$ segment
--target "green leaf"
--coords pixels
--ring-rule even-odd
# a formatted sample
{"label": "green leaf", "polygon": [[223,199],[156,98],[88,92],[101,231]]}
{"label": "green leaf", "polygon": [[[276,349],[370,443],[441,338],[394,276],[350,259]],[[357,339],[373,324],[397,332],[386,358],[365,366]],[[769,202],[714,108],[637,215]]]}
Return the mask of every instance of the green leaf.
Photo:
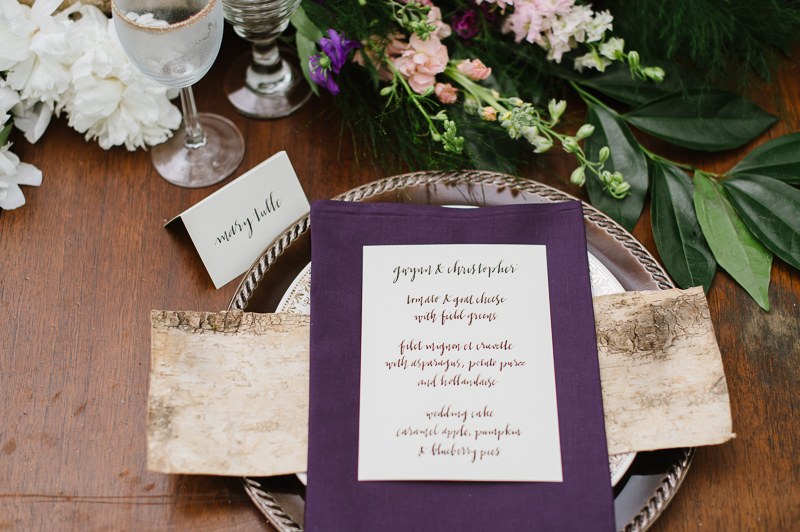
{"label": "green leaf", "polygon": [[777,117],[767,112],[748,100],[734,93],[718,89],[707,90],[695,88],[669,95],[651,102],[632,111],[623,117],[625,121],[648,133],[683,147],[706,151],[717,151],[739,147],[757,136],[773,123],[777,121]]}
{"label": "green leaf", "polygon": [[664,264],[672,277],[681,288],[688,288],[701,285],[707,293],[716,271],[716,262],[703,234],[695,212],[692,180],[684,171],[672,164],[651,161],[651,220],[655,242]]}
{"label": "green leaf", "polygon": [[665,71],[665,78],[663,82],[645,81],[631,75],[630,69],[625,65],[616,64],[609,67],[605,71],[579,81],[581,85],[589,87],[621,102],[631,105],[640,105],[661,97],[692,87],[698,87],[701,82],[698,78],[671,63],[665,63],[661,66]]}
{"label": "green leaf", "polygon": [[307,39],[315,43],[325,36],[322,30],[309,19],[302,4],[297,9],[290,19],[291,24],[297,29],[298,34],[302,34]]}
{"label": "green leaf", "polygon": [[0,132],[0,148],[6,145],[10,136],[13,125],[12,123],[8,123]]}
{"label": "green leaf", "polygon": [[769,310],[768,293],[772,255],[752,234],[734,209],[721,185],[710,179],[700,172],[696,172],[694,179],[694,203],[700,225],[717,262],[743,287],[764,310]]}
{"label": "green leaf", "polygon": [[760,146],[752,151],[729,172],[730,176],[745,175],[757,175],[774,178],[792,184],[800,184],[800,133],[791,133],[769,141]]}
{"label": "green leaf", "polygon": [[319,97],[319,86],[311,79],[310,72],[310,66],[309,62],[311,56],[317,53],[316,42],[306,38],[299,30],[295,35],[300,65],[301,69],[305,78],[315,95]]}
{"label": "green leaf", "polygon": [[605,146],[609,147],[611,153],[603,168],[611,172],[619,171],[631,186],[629,193],[624,199],[620,200],[613,197],[603,189],[603,185],[598,176],[587,170],[586,188],[592,204],[615,220],[628,230],[632,230],[641,215],[647,190],[648,180],[646,159],[637,142],[626,125],[616,113],[609,109],[589,102],[587,121],[595,127],[595,132],[585,140],[585,152],[588,159],[594,162],[599,161],[599,151]]}
{"label": "green leaf", "polygon": [[722,184],[737,212],[751,231],[770,251],[794,267],[800,269],[800,191],[780,181],[765,176],[745,176],[723,180]]}
{"label": "green leaf", "polygon": [[301,2],[301,6],[307,17],[309,19],[319,28],[323,30],[334,27],[335,20],[329,11],[324,6],[319,4],[312,0],[305,0]]}

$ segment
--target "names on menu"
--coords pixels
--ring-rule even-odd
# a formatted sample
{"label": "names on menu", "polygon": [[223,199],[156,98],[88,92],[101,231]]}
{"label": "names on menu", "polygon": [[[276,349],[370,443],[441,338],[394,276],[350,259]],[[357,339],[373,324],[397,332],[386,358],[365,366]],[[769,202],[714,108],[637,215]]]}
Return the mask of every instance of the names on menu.
{"label": "names on menu", "polygon": [[525,245],[410,245],[406,246],[364,246],[363,251],[362,343],[359,433],[359,480],[453,480],[561,482],[562,478],[545,246]]}

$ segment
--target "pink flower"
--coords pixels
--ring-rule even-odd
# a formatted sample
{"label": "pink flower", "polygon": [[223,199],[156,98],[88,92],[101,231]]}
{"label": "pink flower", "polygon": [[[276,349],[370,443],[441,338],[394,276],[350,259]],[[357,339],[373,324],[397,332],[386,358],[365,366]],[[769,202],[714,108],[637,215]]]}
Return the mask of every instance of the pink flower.
{"label": "pink flower", "polygon": [[422,41],[415,33],[409,41],[409,48],[399,57],[392,61],[395,67],[403,76],[407,78],[412,89],[420,94],[435,84],[435,75],[444,71],[449,60],[448,50],[437,37],[432,36],[426,41]]}
{"label": "pink flower", "polygon": [[434,90],[435,93],[442,103],[447,104],[452,104],[456,102],[457,96],[457,89],[450,84],[436,83]]}
{"label": "pink flower", "polygon": [[481,109],[481,115],[484,120],[491,121],[497,121],[497,112],[495,108],[488,106]]}
{"label": "pink flower", "polygon": [[379,79],[386,81],[391,81],[394,76],[393,71],[387,66],[378,50],[383,49],[383,54],[391,61],[399,58],[403,53],[409,49],[409,44],[401,40],[405,37],[400,34],[389,34],[389,42],[377,36],[371,37],[369,41],[362,41],[362,48],[356,50],[353,61],[364,67],[368,61],[377,69]]}
{"label": "pink flower", "polygon": [[477,81],[486,79],[491,73],[491,68],[487,67],[478,59],[472,61],[468,60],[464,61],[457,66],[458,70],[471,79]]}
{"label": "pink flower", "polygon": [[435,27],[435,29],[432,33],[432,36],[442,40],[447,37],[453,32],[450,26],[442,21],[442,18],[440,8],[436,7],[432,7],[427,16],[427,22]]}

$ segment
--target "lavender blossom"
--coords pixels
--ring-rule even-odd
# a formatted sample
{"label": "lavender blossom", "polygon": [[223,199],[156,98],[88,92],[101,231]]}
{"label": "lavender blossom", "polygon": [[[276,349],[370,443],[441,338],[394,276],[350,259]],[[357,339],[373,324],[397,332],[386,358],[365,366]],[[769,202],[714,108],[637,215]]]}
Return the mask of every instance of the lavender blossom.
{"label": "lavender blossom", "polygon": [[338,74],[345,63],[349,50],[360,47],[359,42],[345,39],[344,33],[340,34],[330,28],[328,31],[329,38],[321,38],[318,43],[324,51],[322,53],[311,56],[309,60],[309,66],[310,76],[313,81],[319,85],[326,88],[334,95],[338,94],[340,90],[333,78],[332,74]]}
{"label": "lavender blossom", "polygon": [[330,58],[333,71],[338,74],[345,63],[348,52],[352,49],[360,46],[357,41],[349,40],[345,39],[343,31],[341,35],[331,28],[328,31],[329,38],[323,38],[319,40],[319,44],[322,48],[324,53]]}

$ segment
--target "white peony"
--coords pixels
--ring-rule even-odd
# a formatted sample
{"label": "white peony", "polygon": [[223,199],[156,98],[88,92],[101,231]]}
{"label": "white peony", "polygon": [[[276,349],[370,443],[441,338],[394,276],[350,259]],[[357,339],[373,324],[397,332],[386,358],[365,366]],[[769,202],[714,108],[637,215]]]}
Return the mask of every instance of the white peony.
{"label": "white peony", "polygon": [[123,144],[132,151],[139,147],[161,143],[172,136],[172,130],[179,127],[182,118],[179,110],[169,102],[168,89],[144,76],[128,59],[117,37],[113,24],[95,6],[83,6],[80,10],[81,18],[75,25],[73,38],[82,40],[86,47],[82,56],[74,62],[70,70],[72,85],[60,102],[57,111],[65,110],[69,117],[69,125],[78,131],[86,134],[87,139],[97,138],[100,145],[104,149]]}
{"label": "white peony", "polygon": [[[20,162],[19,158],[9,151],[11,144],[0,140],[3,144],[0,148],[0,209],[13,209],[25,204],[24,196],[19,187],[19,184],[37,186],[41,184],[42,176],[41,172],[32,165]],[[9,112],[11,108],[19,103],[19,97],[16,92],[6,87],[0,87],[0,137],[6,128],[9,118]]]}

